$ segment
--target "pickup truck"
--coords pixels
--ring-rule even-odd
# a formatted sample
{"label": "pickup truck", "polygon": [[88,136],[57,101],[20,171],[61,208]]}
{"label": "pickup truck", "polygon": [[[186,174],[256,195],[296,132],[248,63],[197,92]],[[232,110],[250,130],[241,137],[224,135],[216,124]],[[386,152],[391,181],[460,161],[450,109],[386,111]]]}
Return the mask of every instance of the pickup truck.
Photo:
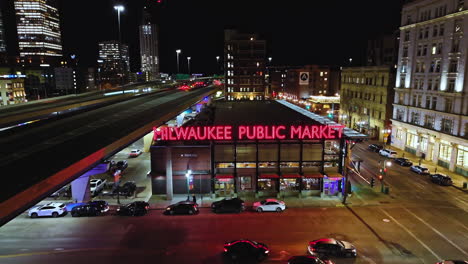
{"label": "pickup truck", "polygon": [[90,190],[92,194],[92,195],[96,195],[103,190],[106,185],[107,180],[103,179],[94,179],[90,180]]}

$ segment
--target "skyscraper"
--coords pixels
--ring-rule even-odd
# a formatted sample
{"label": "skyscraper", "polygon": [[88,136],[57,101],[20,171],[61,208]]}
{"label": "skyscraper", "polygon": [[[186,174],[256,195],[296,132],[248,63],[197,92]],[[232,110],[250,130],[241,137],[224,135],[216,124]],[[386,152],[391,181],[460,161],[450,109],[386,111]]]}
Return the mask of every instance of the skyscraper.
{"label": "skyscraper", "polygon": [[5,35],[4,30],[3,21],[1,11],[0,9],[0,53],[5,53],[6,51]]}
{"label": "skyscraper", "polygon": [[55,61],[55,58],[62,57],[62,48],[59,15],[56,0],[15,0],[14,3],[16,14],[17,29],[20,58],[29,60],[33,63],[50,63]]}
{"label": "skyscraper", "polygon": [[99,43],[99,64],[101,80],[100,79],[101,83],[108,82],[114,85],[118,84],[122,84],[126,82],[128,78],[129,69],[129,51],[128,46],[117,41],[106,41]]}
{"label": "skyscraper", "polygon": [[155,80],[155,79],[159,74],[159,63],[158,40],[157,28],[156,24],[152,23],[151,18],[145,7],[143,14],[143,19],[142,23],[139,27],[140,48],[141,62],[141,70],[146,76],[146,80],[149,81]]}
{"label": "skyscraper", "polygon": [[438,165],[468,176],[468,84],[467,80],[468,28],[468,21],[467,17],[468,1],[460,0],[455,1],[447,0],[434,1],[426,0],[414,0],[403,5],[399,53],[392,124],[392,145],[399,148],[415,154]]}
{"label": "skyscraper", "polygon": [[225,96],[227,100],[262,100],[267,96],[265,79],[266,69],[266,41],[260,39],[256,34],[241,34],[234,30],[225,30],[224,52],[225,76],[225,81],[226,87]]}

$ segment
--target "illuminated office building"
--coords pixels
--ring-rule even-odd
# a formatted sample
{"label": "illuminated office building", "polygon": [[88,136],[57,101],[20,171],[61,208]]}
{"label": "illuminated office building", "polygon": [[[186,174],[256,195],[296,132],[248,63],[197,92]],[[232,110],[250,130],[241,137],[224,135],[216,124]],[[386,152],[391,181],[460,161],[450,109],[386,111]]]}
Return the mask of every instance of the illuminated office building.
{"label": "illuminated office building", "polygon": [[57,1],[53,0],[15,0],[14,4],[16,16],[19,51],[20,57],[30,63],[48,64],[54,62],[56,58],[62,57],[62,49],[60,25],[59,14],[57,7]]}
{"label": "illuminated office building", "polygon": [[0,53],[5,53],[6,51],[5,35],[3,23],[1,11],[0,13]]}
{"label": "illuminated office building", "polygon": [[141,66],[141,72],[145,75],[146,81],[152,81],[158,76],[159,72],[159,62],[158,41],[157,28],[156,24],[152,23],[149,15],[145,7],[144,14],[142,23],[139,27],[140,46]]}
{"label": "illuminated office building", "polygon": [[117,41],[106,41],[99,43],[99,67],[101,79],[101,83],[105,83],[107,82],[114,85],[117,84],[121,84],[126,82],[128,78],[128,74],[130,70],[129,65],[129,51],[128,46]]}

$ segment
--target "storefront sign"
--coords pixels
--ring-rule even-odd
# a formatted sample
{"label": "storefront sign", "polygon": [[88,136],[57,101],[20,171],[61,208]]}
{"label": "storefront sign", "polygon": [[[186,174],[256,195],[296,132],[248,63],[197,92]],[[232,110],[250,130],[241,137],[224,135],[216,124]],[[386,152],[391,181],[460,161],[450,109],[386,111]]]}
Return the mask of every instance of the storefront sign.
{"label": "storefront sign", "polygon": [[154,140],[173,141],[180,141],[193,140],[197,141],[214,140],[273,140],[296,139],[306,140],[325,139],[341,139],[344,126],[331,126],[320,125],[298,126],[240,126],[236,127],[228,126],[204,126],[172,127],[154,128]]}

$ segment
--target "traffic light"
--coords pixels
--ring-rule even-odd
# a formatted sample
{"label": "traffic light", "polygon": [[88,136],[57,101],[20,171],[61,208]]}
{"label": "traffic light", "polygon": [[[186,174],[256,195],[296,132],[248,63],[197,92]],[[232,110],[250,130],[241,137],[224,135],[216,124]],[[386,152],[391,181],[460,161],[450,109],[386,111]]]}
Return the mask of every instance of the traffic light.
{"label": "traffic light", "polygon": [[370,185],[372,189],[375,185],[375,180],[376,179],[372,178],[371,179]]}
{"label": "traffic light", "polygon": [[378,174],[378,178],[381,182],[383,180],[383,176],[381,173],[379,176]]}

